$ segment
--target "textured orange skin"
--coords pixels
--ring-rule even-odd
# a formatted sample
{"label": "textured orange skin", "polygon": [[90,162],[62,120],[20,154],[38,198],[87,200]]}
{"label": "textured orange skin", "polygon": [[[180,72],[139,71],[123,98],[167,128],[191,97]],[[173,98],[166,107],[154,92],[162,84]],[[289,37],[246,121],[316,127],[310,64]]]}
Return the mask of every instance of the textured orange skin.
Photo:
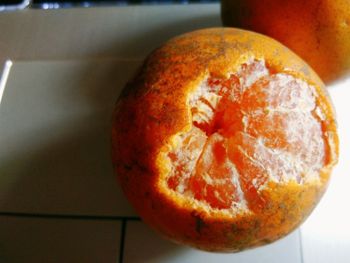
{"label": "textured orange skin", "polygon": [[[214,28],[192,32],[173,39],[152,53],[146,60],[134,79],[128,83],[116,106],[112,133],[113,151],[113,161],[116,173],[125,194],[143,220],[163,235],[173,241],[209,251],[238,251],[271,242],[291,232],[309,215],[325,191],[331,170],[337,160],[338,152],[336,128],[333,109],[323,85],[319,78],[302,60],[276,41],[261,35],[241,30],[233,29]],[[251,215],[231,216],[208,213],[200,209],[194,209],[181,201],[170,196],[169,190],[162,187],[163,169],[159,154],[164,145],[168,144],[170,137],[186,127],[191,122],[186,105],[186,94],[204,72],[221,75],[236,68],[244,55],[252,55],[257,58],[265,58],[266,62],[277,71],[286,71],[314,84],[319,94],[318,103],[328,117],[324,124],[324,129],[333,136],[333,146],[325,168],[320,172],[321,184],[299,185],[295,183],[284,185],[271,184],[262,194],[267,202],[263,208],[257,208]]]}
{"label": "textured orange skin", "polygon": [[244,0],[222,0],[222,18],[224,25],[243,28],[264,34],[274,38],[290,48],[304,59],[320,76],[327,83],[333,81],[349,72],[350,66],[350,0]]}

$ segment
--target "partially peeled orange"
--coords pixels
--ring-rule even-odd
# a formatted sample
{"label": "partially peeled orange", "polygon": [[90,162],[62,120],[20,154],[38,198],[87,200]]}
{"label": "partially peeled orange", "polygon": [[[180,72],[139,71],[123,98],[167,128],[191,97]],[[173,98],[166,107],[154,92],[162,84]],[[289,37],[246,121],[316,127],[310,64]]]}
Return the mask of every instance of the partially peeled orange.
{"label": "partially peeled orange", "polygon": [[338,159],[338,141],[334,109],[321,81],[311,68],[289,50],[270,38],[251,32],[234,29],[213,28],[193,32],[174,38],[153,52],[146,60],[137,75],[127,85],[116,106],[112,135],[114,167],[124,192],[143,220],[163,235],[173,241],[209,251],[238,251],[271,242],[288,234],[303,222],[317,204],[326,189],[332,169]]}

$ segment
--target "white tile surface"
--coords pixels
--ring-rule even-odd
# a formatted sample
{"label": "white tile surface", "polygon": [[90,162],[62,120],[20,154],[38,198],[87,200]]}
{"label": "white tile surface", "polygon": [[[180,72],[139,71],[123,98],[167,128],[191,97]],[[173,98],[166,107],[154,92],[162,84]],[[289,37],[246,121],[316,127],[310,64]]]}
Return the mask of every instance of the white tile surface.
{"label": "white tile surface", "polygon": [[114,7],[82,8],[68,8],[53,10],[41,10],[33,9],[17,12],[4,12],[0,14],[0,64],[6,59],[20,60],[59,59],[72,59],[109,57],[130,58],[142,58],[163,42],[170,38],[185,32],[207,27],[221,26],[220,11],[220,4],[204,4],[184,5],[179,4],[175,5],[166,5]]}
{"label": "white tile surface", "polygon": [[302,227],[302,238],[304,261],[306,263],[327,263],[331,262],[342,263],[350,263],[350,208],[349,204],[350,196],[350,178],[349,174],[350,168],[350,119],[349,114],[350,82],[350,77],[348,79],[338,83],[329,88],[329,91],[334,103],[337,112],[340,142],[340,157],[339,162],[333,173],[330,185],[325,195],[316,209]]}
{"label": "white tile surface", "polygon": [[128,216],[135,215],[122,194],[112,169],[110,154],[110,144],[111,116],[117,98],[125,83],[141,61],[105,60],[88,61],[14,62],[6,84],[0,109],[0,211],[16,212],[73,214]]}
{"label": "white tile surface", "polygon": [[299,232],[295,231],[290,235],[279,241],[263,247],[234,254],[223,254],[203,252],[174,244],[162,238],[156,233],[141,222],[130,221],[127,224],[124,255],[124,263],[193,263],[199,262],[214,263],[218,262],[243,263],[301,263],[301,253],[299,239]]}
{"label": "white tile surface", "polygon": [[118,263],[121,223],[117,221],[76,220],[60,219],[17,218],[8,217],[0,217],[0,263],[100,263]]}

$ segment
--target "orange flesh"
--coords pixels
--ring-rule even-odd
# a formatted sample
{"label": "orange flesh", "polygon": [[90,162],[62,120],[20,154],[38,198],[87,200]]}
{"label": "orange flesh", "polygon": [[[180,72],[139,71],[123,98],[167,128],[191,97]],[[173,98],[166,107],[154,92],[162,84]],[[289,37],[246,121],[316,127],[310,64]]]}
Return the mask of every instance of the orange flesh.
{"label": "orange flesh", "polygon": [[216,209],[229,209],[238,206],[254,210],[263,207],[265,203],[260,191],[266,187],[269,182],[287,183],[292,180],[302,184],[310,180],[319,180],[318,173],[325,163],[326,145],[322,128],[323,117],[316,103],[316,97],[313,88],[303,81],[285,73],[275,73],[268,69],[263,61],[254,60],[243,64],[238,72],[230,75],[227,79],[210,76],[189,96],[189,104],[191,108],[193,126],[190,131],[176,135],[177,144],[168,154],[171,164],[171,170],[167,177],[167,184],[169,188],[185,197],[192,198],[205,203]]}

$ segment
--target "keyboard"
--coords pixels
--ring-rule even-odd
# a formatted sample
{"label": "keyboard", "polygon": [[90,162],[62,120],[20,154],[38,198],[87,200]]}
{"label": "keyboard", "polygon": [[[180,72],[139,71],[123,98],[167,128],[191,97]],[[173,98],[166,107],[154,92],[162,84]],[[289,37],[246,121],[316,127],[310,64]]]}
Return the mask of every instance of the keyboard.
{"label": "keyboard", "polygon": [[160,4],[180,4],[203,3],[216,3],[220,0],[157,0],[159,1],[151,0],[0,0],[0,11],[16,10],[18,9],[31,8],[52,9],[59,8],[80,7],[103,6],[113,6],[136,5],[142,5],[153,4],[151,5]]}

